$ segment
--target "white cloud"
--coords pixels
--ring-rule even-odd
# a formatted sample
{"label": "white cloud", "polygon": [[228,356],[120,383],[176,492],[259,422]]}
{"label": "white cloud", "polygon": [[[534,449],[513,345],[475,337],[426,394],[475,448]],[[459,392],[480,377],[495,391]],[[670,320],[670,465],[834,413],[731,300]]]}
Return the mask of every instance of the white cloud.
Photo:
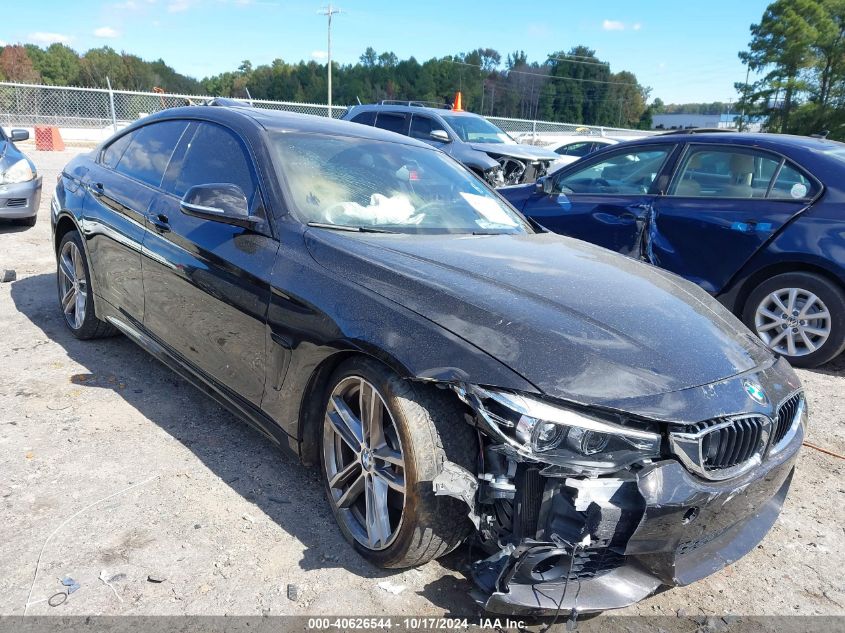
{"label": "white cloud", "polygon": [[623,22],[614,20],[609,20],[605,19],[602,24],[603,30],[610,31],[620,31],[625,30],[626,26]]}
{"label": "white cloud", "polygon": [[115,29],[111,27],[107,26],[96,28],[93,34],[97,37],[102,38],[117,38],[120,33]]}
{"label": "white cloud", "polygon": [[311,53],[312,59],[321,61],[323,60],[327,60],[329,54],[325,51],[320,50],[316,50]]}
{"label": "white cloud", "polygon": [[28,41],[38,44],[47,45],[57,43],[67,44],[71,41],[71,37],[64,34],[52,32],[39,32],[30,33],[28,36]]}
{"label": "white cloud", "polygon": [[3,47],[7,46],[7,42],[3,40],[0,40],[0,47]]}
{"label": "white cloud", "polygon": [[642,24],[638,22],[636,23],[634,23],[632,27],[634,29],[632,30],[638,31],[642,28]]}
{"label": "white cloud", "polygon": [[166,8],[169,13],[175,13],[182,12],[186,11],[196,5],[199,2],[196,0],[171,0]]}

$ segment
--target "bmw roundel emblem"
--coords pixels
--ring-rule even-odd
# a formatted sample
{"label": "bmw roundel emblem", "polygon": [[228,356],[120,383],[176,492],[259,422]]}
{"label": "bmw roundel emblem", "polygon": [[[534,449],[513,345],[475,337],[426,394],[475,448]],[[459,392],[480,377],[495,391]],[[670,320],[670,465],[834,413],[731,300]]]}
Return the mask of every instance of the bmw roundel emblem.
{"label": "bmw roundel emblem", "polygon": [[764,405],[768,403],[768,399],[762,387],[757,383],[747,379],[743,380],[743,386],[749,397],[760,405]]}

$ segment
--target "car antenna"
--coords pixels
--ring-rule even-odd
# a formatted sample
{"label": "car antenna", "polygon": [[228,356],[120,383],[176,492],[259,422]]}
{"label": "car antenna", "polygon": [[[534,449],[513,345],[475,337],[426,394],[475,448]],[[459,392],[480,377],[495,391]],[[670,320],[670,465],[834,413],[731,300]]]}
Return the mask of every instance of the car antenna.
{"label": "car antenna", "polygon": [[826,139],[830,131],[826,129],[825,129],[823,130],[822,130],[817,133],[811,135],[812,138],[825,139]]}
{"label": "car antenna", "polygon": [[362,103],[359,97],[356,94],[356,100],[358,105],[362,105]]}

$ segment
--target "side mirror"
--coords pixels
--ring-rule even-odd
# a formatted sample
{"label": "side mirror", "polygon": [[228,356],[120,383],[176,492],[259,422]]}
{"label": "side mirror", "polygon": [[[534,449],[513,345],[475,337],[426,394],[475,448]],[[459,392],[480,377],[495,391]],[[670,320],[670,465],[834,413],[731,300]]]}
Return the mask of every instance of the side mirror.
{"label": "side mirror", "polygon": [[264,221],[260,218],[249,214],[249,208],[247,199],[241,188],[236,185],[225,183],[210,183],[191,187],[185,194],[181,202],[181,210],[185,214],[209,220],[237,226],[249,229],[254,229]]}
{"label": "side mirror", "polygon": [[441,129],[435,129],[430,132],[430,138],[435,141],[447,143],[451,142],[451,139],[446,131]]}
{"label": "side mirror", "polygon": [[553,190],[553,183],[552,179],[546,176],[543,176],[538,178],[535,182],[535,192],[539,194],[546,195],[552,194]]}
{"label": "side mirror", "polygon": [[11,129],[10,140],[13,142],[25,141],[25,140],[29,139],[29,131],[22,129]]}

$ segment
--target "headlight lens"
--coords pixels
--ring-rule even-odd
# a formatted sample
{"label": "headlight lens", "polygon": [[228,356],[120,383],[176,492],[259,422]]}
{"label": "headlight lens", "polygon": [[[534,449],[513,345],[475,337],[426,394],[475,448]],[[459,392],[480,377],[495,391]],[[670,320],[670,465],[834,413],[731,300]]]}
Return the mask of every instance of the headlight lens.
{"label": "headlight lens", "polygon": [[654,427],[644,428],[626,426],[578,411],[554,405],[527,395],[498,391],[477,387],[472,390],[479,399],[484,415],[515,440],[515,444],[521,445],[522,452],[544,462],[597,473],[616,471],[639,461],[660,456],[661,436]]}
{"label": "headlight lens", "polygon": [[13,164],[0,175],[0,183],[5,184],[11,184],[27,182],[35,178],[35,173],[26,159],[21,159]]}

